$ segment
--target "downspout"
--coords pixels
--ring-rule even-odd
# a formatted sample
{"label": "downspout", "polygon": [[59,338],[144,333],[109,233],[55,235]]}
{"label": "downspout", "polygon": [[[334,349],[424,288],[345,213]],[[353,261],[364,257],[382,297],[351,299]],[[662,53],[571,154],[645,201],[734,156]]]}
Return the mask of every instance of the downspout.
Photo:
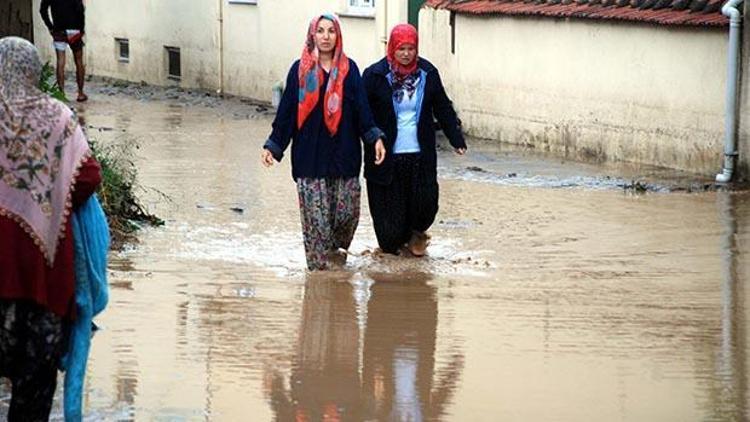
{"label": "downspout", "polygon": [[745,0],[728,0],[722,8],[722,14],[730,18],[730,23],[727,70],[727,86],[726,90],[724,160],[724,165],[721,173],[717,174],[715,180],[719,183],[726,183],[731,180],[734,172],[735,160],[738,154],[736,149],[737,131],[737,108],[738,100],[737,96],[739,73],[738,65],[739,61],[741,28],[742,16],[738,7]]}
{"label": "downspout", "polygon": [[224,0],[218,0],[219,4],[219,91],[219,95],[224,95]]}
{"label": "downspout", "polygon": [[387,46],[389,33],[388,20],[388,4],[389,0],[383,0],[382,2],[383,6],[382,7],[383,15],[381,29],[380,40],[383,50],[384,54],[387,50]]}

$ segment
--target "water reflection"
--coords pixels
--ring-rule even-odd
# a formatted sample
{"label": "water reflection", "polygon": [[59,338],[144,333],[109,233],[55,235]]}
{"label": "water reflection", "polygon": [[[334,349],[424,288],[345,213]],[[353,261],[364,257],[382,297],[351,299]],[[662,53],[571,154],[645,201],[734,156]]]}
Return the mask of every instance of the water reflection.
{"label": "water reflection", "polygon": [[183,124],[184,114],[183,108],[179,105],[174,104],[170,104],[168,107],[169,113],[163,117],[166,128],[173,130],[179,130]]}
{"label": "water reflection", "polygon": [[716,353],[715,373],[708,399],[712,400],[710,420],[733,421],[747,421],[747,370],[746,361],[745,286],[740,267],[738,237],[738,219],[746,217],[738,210],[740,204],[735,204],[735,194],[728,192],[718,192],[717,197],[717,206],[722,229],[720,245],[721,269],[721,336]]}
{"label": "water reflection", "polygon": [[339,274],[336,278],[317,273],[312,273],[307,277],[302,308],[302,317],[296,351],[291,372],[290,389],[286,389],[282,376],[277,373],[272,375],[270,396],[272,409],[277,420],[316,421],[362,420],[361,407],[359,364],[359,329],[353,285],[349,282],[352,274]]}
{"label": "water reflection", "polygon": [[[460,352],[449,353],[444,370],[436,371],[436,341],[438,318],[436,288],[427,283],[430,277],[424,274],[404,275],[384,275],[372,274],[363,282],[352,282],[352,275],[328,275],[312,274],[307,276],[299,336],[288,385],[279,371],[269,371],[266,378],[267,396],[276,419],[282,421],[311,421],[376,420],[410,421],[437,420],[442,415],[458,384],[464,358]],[[363,295],[357,288],[369,286],[369,292]]]}
{"label": "water reflection", "polygon": [[[86,386],[86,414],[93,420],[406,420],[639,421],[747,420],[747,297],[750,196],[720,193],[626,196],[617,191],[599,191],[590,177],[579,184],[574,176],[602,174],[599,170],[489,154],[456,159],[441,154],[444,196],[430,260],[379,259],[368,255],[353,260],[354,271],[384,271],[399,275],[365,274],[303,275],[297,213],[287,160],[274,173],[252,164],[270,123],[269,117],[222,121],[222,112],[201,107],[168,107],[164,103],[105,97],[86,113],[92,134],[104,147],[137,144],[143,149],[129,156],[139,164],[139,182],[154,189],[144,197],[149,208],[167,220],[166,227],[142,232],[139,245],[111,261],[112,300],[93,345]],[[375,242],[371,226],[364,218],[355,252]],[[0,421],[6,412],[10,386],[0,379]],[[589,188],[562,190],[527,187],[564,185],[570,181]],[[483,183],[486,175],[523,186]]]}
{"label": "water reflection", "polygon": [[403,275],[385,274],[371,274],[373,281],[367,314],[367,326],[364,343],[363,395],[365,399],[366,419],[401,421],[439,420],[457,387],[463,365],[463,356],[458,352],[450,353],[445,370],[436,373],[436,338],[438,319],[438,305],[435,287],[427,283],[431,277],[426,274]]}
{"label": "water reflection", "polygon": [[127,362],[119,362],[115,371],[114,381],[115,383],[114,390],[116,393],[113,399],[112,408],[118,408],[123,409],[127,414],[127,419],[125,419],[125,415],[121,415],[119,420],[135,420],[134,408],[138,391],[138,381],[137,370],[132,368],[137,368],[137,362],[133,361]]}

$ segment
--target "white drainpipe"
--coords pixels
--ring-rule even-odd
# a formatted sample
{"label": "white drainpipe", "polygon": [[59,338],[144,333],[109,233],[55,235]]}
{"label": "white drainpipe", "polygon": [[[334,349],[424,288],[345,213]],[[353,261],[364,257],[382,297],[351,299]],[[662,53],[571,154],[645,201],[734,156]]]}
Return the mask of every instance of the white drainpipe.
{"label": "white drainpipe", "polygon": [[722,13],[730,19],[729,43],[728,52],[727,74],[725,132],[724,153],[724,165],[721,173],[716,175],[716,182],[721,183],[727,183],[732,179],[735,163],[735,159],[738,154],[736,149],[737,127],[737,105],[738,101],[737,96],[739,73],[738,67],[740,48],[740,40],[742,15],[738,7],[745,0],[728,0],[722,8]]}
{"label": "white drainpipe", "polygon": [[224,27],[224,0],[219,0],[219,43],[219,88],[218,93],[223,96],[224,94]]}

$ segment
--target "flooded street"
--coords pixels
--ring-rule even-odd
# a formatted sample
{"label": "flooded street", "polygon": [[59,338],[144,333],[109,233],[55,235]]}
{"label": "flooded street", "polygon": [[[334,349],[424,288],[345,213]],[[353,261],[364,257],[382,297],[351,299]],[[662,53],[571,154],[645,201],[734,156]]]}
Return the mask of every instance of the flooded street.
{"label": "flooded street", "polygon": [[[748,420],[748,360],[747,351],[750,260],[750,194],[739,192],[666,192],[658,171],[632,167],[576,165],[471,140],[467,157],[456,157],[447,150],[439,152],[440,206],[427,259],[386,257],[371,253],[377,246],[366,201],[347,265],[341,272],[306,273],[296,192],[288,159],[268,170],[259,165],[260,148],[270,130],[273,113],[235,99],[221,102],[196,96],[151,100],[125,95],[110,96],[102,85],[79,110],[93,139],[102,145],[138,144],[131,156],[138,166],[144,204],[167,223],[162,227],[143,229],[139,243],[110,256],[110,305],[97,320],[102,327],[93,340],[83,404],[89,420],[344,421],[352,420],[441,421],[739,421]],[[641,195],[623,187],[646,174],[654,183]],[[8,392],[0,392],[0,412],[7,408]],[[55,418],[60,418],[58,391]]]}

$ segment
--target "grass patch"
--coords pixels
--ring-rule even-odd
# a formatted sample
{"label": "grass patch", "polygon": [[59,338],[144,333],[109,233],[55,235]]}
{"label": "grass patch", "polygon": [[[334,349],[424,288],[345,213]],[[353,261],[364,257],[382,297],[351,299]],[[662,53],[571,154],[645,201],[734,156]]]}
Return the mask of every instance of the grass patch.
{"label": "grass patch", "polygon": [[97,192],[101,203],[107,215],[115,247],[119,246],[128,241],[132,241],[134,233],[144,225],[159,226],[164,224],[163,220],[148,212],[134,193],[141,188],[137,181],[137,169],[134,163],[130,160],[132,144],[126,143],[118,144],[118,146],[102,146],[92,139],[88,139],[94,156],[101,165],[102,181]]}

